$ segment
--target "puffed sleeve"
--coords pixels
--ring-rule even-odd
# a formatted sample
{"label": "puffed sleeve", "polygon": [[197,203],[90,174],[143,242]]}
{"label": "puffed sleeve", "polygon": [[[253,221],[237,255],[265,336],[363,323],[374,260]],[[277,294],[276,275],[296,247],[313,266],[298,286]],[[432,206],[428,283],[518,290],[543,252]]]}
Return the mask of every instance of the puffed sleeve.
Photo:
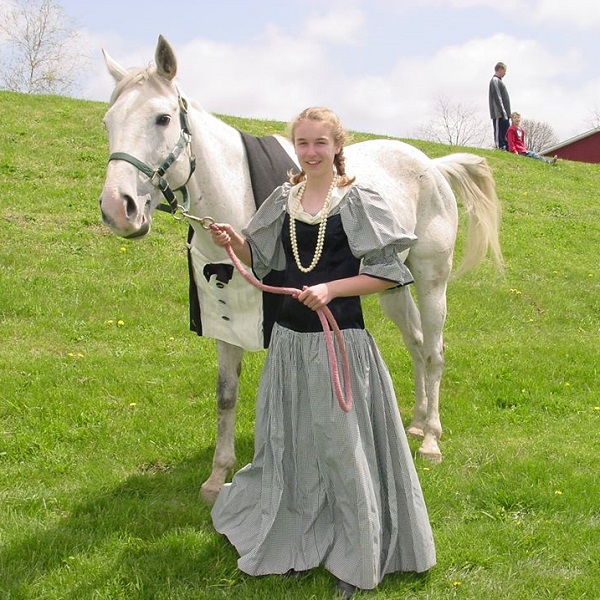
{"label": "puffed sleeve", "polygon": [[289,192],[292,187],[287,183],[274,190],[270,196],[266,199],[247,225],[241,232],[249,243],[252,255],[252,269],[257,278],[262,279],[272,270],[284,270],[286,263],[284,251],[281,240],[281,234]]}
{"label": "puffed sleeve", "polygon": [[414,245],[417,239],[415,235],[404,229],[390,210],[389,206],[377,192],[360,186],[353,186],[340,206],[340,212],[342,223],[348,239],[351,250],[354,256],[361,259],[360,274],[366,274],[398,283],[398,285],[405,285],[414,281],[412,275],[401,259],[400,254]]}

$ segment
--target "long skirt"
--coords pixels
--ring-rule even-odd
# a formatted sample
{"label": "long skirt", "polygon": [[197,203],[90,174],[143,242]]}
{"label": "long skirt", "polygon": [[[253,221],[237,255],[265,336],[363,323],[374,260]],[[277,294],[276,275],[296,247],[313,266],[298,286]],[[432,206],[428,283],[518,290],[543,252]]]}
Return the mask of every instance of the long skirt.
{"label": "long skirt", "polygon": [[334,394],[323,333],[300,333],[275,325],[258,392],[255,431],[255,449],[253,461],[234,475],[232,482],[223,487],[212,510],[213,523],[217,531],[226,535],[239,553],[238,568],[249,575],[282,574],[291,569],[303,571],[322,565],[336,577],[359,588],[372,590],[387,573],[402,571],[424,572],[435,564],[435,549],[426,507],[402,423],[389,373],[371,336],[366,330],[348,329],[343,331],[351,372],[353,407],[348,413],[342,411]]}

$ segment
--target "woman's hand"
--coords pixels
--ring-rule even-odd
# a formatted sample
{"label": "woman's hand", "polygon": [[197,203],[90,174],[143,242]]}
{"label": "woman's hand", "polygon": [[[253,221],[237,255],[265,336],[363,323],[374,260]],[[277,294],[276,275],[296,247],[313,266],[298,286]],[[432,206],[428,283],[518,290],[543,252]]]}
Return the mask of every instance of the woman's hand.
{"label": "woman's hand", "polygon": [[313,311],[319,310],[325,307],[333,298],[328,283],[324,283],[308,287],[306,285],[297,296],[297,299]]}
{"label": "woman's hand", "polygon": [[236,235],[234,230],[229,224],[225,223],[214,223],[210,225],[210,232],[214,243],[219,246],[225,246],[231,243],[232,238]]}
{"label": "woman's hand", "polygon": [[210,225],[210,231],[213,242],[220,247],[224,247],[230,244],[233,251],[240,260],[247,265],[251,265],[251,254],[249,245],[243,237],[236,232],[232,226],[226,223],[214,223]]}
{"label": "woman's hand", "polygon": [[298,300],[314,311],[320,310],[336,298],[342,297],[361,296],[381,292],[396,286],[398,283],[391,281],[378,278],[365,274],[360,274],[355,276],[314,285],[309,287],[305,286],[300,293],[295,296]]}

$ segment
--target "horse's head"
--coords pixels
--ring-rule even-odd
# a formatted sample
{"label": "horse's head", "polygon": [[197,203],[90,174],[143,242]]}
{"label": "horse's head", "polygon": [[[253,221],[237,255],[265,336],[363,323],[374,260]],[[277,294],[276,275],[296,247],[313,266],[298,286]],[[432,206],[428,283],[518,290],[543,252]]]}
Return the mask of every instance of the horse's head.
{"label": "horse's head", "polygon": [[116,84],[104,121],[108,134],[110,155],[104,187],[100,199],[100,207],[103,220],[117,235],[128,238],[141,237],[150,231],[153,211],[165,196],[174,208],[177,204],[172,192],[187,184],[194,167],[190,144],[190,133],[187,126],[186,103],[180,96],[174,83],[177,67],[176,55],[166,40],[160,35],[155,52],[156,67],[129,71],[120,66],[104,52],[105,63]]}

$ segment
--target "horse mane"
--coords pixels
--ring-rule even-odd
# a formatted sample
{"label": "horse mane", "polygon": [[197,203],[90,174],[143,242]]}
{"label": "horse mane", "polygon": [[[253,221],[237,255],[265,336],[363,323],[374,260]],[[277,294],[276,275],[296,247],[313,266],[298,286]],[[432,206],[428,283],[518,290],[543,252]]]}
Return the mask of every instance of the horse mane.
{"label": "horse mane", "polygon": [[158,87],[164,87],[164,81],[158,74],[155,66],[149,66],[147,67],[134,69],[128,72],[116,85],[110,97],[110,105],[112,106],[123,92],[123,91],[131,86],[137,85],[141,85],[148,82],[157,86]]}

